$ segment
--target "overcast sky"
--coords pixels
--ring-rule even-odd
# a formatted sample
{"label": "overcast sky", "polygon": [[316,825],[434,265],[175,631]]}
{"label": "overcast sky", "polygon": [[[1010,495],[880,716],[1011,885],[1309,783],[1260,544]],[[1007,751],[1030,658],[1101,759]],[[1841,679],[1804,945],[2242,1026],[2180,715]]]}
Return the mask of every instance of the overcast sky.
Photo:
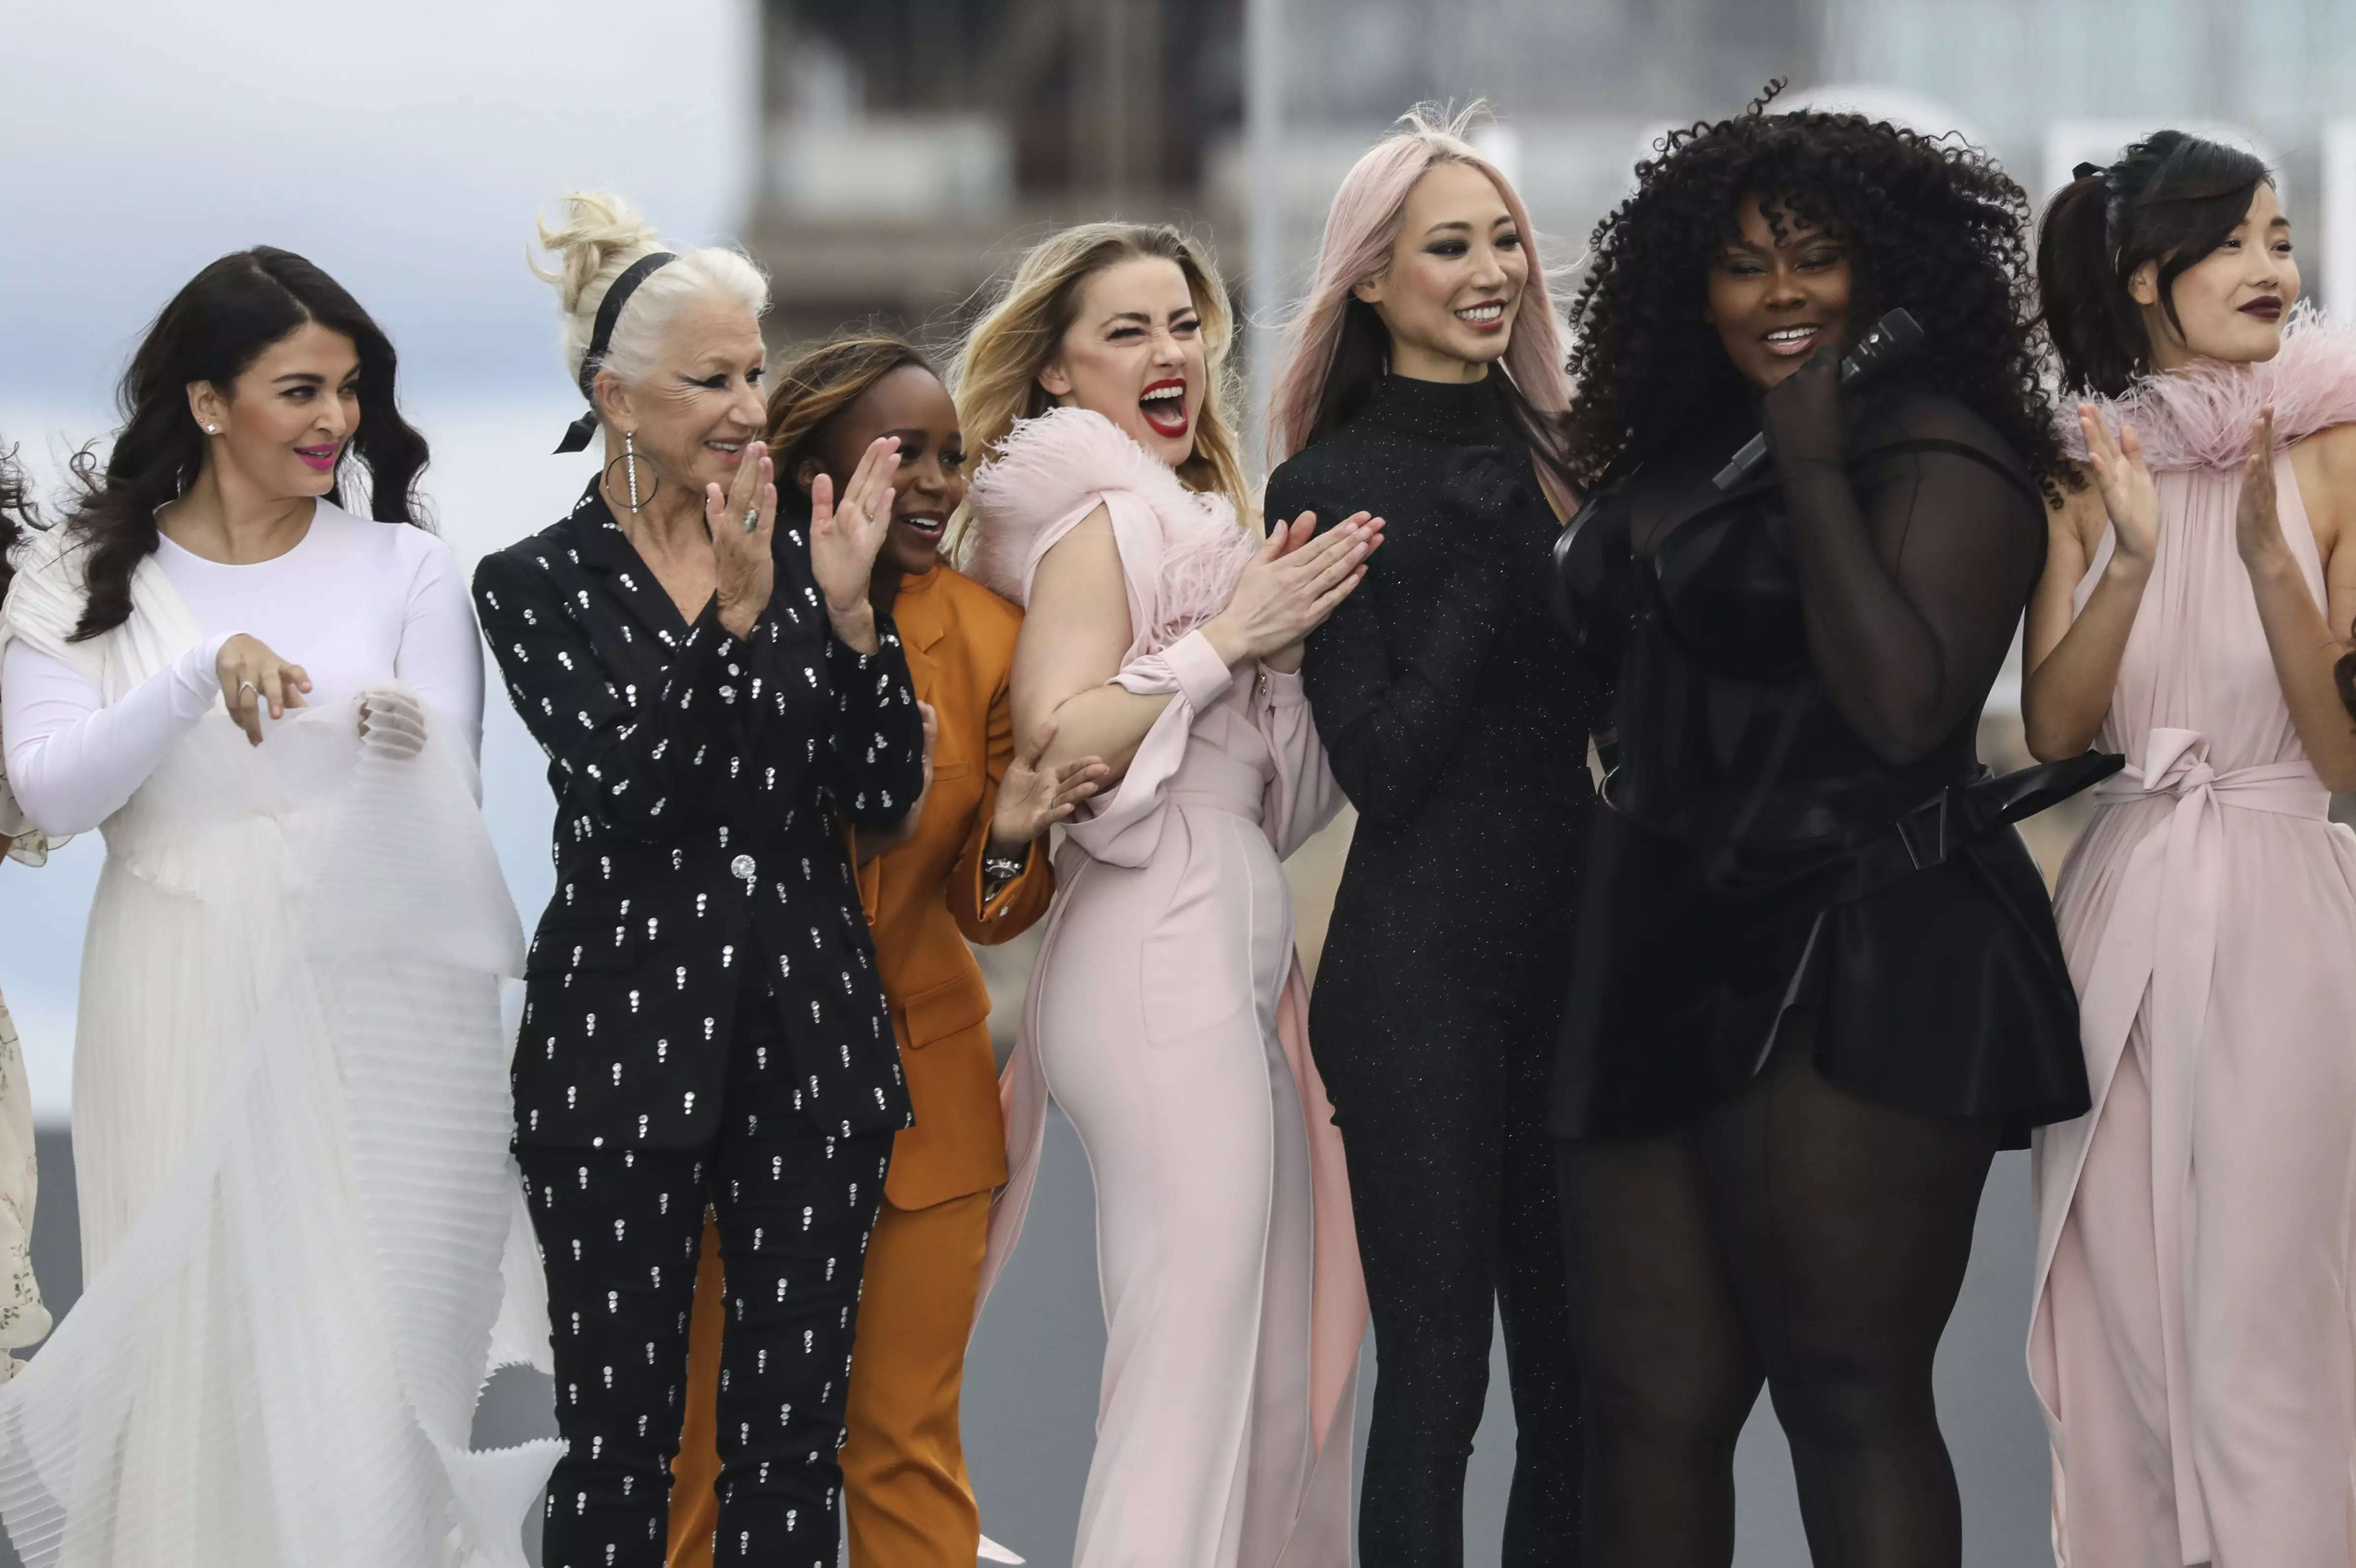
{"label": "overcast sky", "polygon": [[[344,6],[261,0],[0,0],[0,443],[19,444],[45,494],[57,494],[59,460],[73,445],[106,435],[113,384],[139,332],[181,283],[217,255],[263,242],[302,252],[345,284],[389,332],[402,354],[402,403],[434,450],[424,488],[461,563],[554,521],[584,482],[594,460],[548,456],[563,424],[580,409],[558,360],[552,295],[524,265],[534,210],[571,187],[614,188],[681,243],[733,239],[749,201],[758,127],[755,0],[412,0]],[[45,869],[0,868],[0,984],[24,1039],[37,1112],[48,1122],[66,1115],[80,940],[102,849],[95,834],[65,847]],[[494,684],[484,741],[486,810],[527,926],[548,894],[548,799],[538,756]]]}
{"label": "overcast sky", "polygon": [[734,228],[751,188],[758,83],[755,0],[418,0],[325,5],[266,0],[0,0],[0,392],[102,399],[134,331],[205,260],[260,242],[302,252],[342,281],[387,327],[422,382],[529,377],[548,363],[549,314],[521,261],[534,208],[571,185],[605,186],[629,193],[679,239],[709,240]]}

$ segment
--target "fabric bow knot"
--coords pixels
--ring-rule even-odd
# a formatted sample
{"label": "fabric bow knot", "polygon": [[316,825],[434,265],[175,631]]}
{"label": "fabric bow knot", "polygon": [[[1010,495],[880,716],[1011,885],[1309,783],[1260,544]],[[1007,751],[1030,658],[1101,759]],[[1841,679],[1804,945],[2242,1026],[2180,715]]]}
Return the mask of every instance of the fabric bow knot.
{"label": "fabric bow knot", "polygon": [[2210,738],[2202,732],[2179,728],[2157,727],[2148,734],[2141,769],[2126,769],[2126,775],[2142,793],[2183,795],[2210,790],[2218,775],[2210,759]]}

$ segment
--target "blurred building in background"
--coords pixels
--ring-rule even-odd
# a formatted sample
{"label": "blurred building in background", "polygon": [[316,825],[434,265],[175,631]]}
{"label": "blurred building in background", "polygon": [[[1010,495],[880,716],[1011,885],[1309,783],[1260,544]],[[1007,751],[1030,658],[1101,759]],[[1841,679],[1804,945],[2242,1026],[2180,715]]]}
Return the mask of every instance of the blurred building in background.
{"label": "blurred building in background", "polygon": [[[2343,90],[2356,76],[2356,6],[2344,0],[765,0],[766,127],[755,242],[776,274],[779,335],[796,339],[869,315],[910,329],[952,330],[978,286],[1050,225],[1111,215],[1185,220],[1211,233],[1224,269],[1262,317],[1293,292],[1313,248],[1324,204],[1342,171],[1394,115],[1415,102],[1488,100],[1500,117],[1484,143],[1516,177],[1557,263],[1569,263],[1630,182],[1632,166],[1666,126],[1736,112],[1772,76],[1790,80],[1786,102],[1855,107],[1984,144],[2040,199],[2082,157],[2107,158],[2138,132],[2174,123],[2238,136],[2276,163],[2305,246],[2309,291],[2356,304],[2356,110]],[[1266,74],[1268,127],[1247,125],[1256,76]]]}
{"label": "blurred building in background", "polygon": [[[1522,188],[1550,265],[1570,265],[1665,130],[1737,113],[1774,77],[1789,81],[1781,105],[1858,109],[1931,133],[1955,132],[1997,156],[2040,205],[2081,159],[2109,161],[2135,136],[2169,124],[2244,142],[2273,163],[2299,234],[2308,293],[2356,310],[2356,4],[2349,0],[764,0],[765,137],[753,242],[775,276],[776,337],[790,343],[865,318],[945,343],[969,319],[991,279],[1052,226],[1111,216],[1183,222],[1206,236],[1250,320],[1240,348],[1255,396],[1246,426],[1255,455],[1275,321],[1304,282],[1331,193],[1352,161],[1408,105],[1486,101],[1494,115],[1476,137]],[[1291,861],[1304,950],[1313,963],[1351,825],[1348,814]],[[1991,696],[1981,750],[1997,766],[2024,763],[2014,665]],[[2084,814],[2065,807],[2030,823],[2031,848],[2053,875]],[[1029,953],[1020,945],[985,953],[1007,1033]]]}
{"label": "blurred building in background", "polygon": [[1205,194],[1208,153],[1241,123],[1243,0],[766,0],[766,161],[754,219],[754,243],[775,274],[777,329],[790,340],[869,316],[910,331],[955,322],[959,304],[1033,239],[1053,226],[1105,215],[1175,216],[1215,229],[1231,227]]}

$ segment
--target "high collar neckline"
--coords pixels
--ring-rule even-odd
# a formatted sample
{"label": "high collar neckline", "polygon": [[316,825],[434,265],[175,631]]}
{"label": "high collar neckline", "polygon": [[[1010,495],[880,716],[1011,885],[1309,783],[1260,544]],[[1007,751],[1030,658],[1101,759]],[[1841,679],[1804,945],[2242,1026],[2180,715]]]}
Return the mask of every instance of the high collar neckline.
{"label": "high collar neckline", "polygon": [[1439,382],[1387,373],[1365,409],[1365,414],[1394,431],[1414,438],[1445,446],[1501,446],[1514,444],[1518,440],[1501,396],[1502,372],[1494,370],[1487,377],[1471,382]]}

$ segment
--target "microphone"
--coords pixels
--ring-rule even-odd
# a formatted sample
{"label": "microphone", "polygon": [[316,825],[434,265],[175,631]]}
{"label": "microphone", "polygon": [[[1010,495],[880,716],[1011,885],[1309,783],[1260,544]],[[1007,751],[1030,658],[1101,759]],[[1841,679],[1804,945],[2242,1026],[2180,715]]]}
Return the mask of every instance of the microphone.
{"label": "microphone", "polygon": [[[1925,338],[1922,328],[1909,311],[1900,307],[1885,314],[1843,360],[1838,371],[1843,389],[1852,389],[1903,362],[1919,349]],[[1750,477],[1766,459],[1769,451],[1763,431],[1745,445],[1714,478],[1715,488],[1723,493]]]}

